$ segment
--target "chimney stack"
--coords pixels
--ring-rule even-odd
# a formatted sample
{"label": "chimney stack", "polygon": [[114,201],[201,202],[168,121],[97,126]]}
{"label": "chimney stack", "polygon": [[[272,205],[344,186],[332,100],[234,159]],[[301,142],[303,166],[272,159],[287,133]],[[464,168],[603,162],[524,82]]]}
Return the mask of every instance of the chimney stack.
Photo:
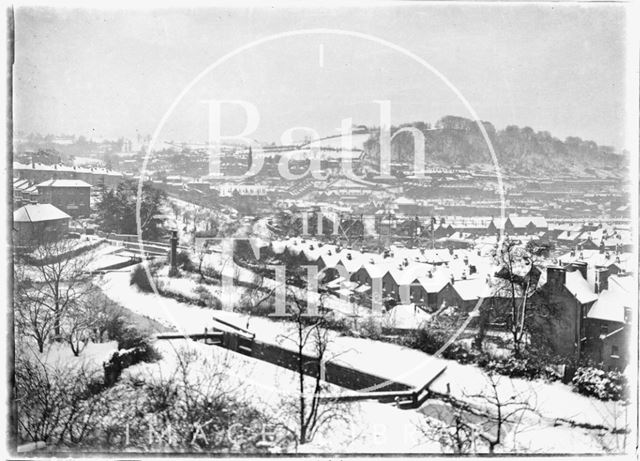
{"label": "chimney stack", "polygon": [[547,284],[552,292],[558,292],[564,285],[566,281],[566,269],[562,267],[558,266],[547,266]]}
{"label": "chimney stack", "polygon": [[596,275],[595,292],[600,293],[603,291],[608,289],[608,284],[609,272],[608,268],[596,268]]}
{"label": "chimney stack", "polygon": [[587,269],[588,265],[586,262],[580,261],[575,261],[571,263],[566,267],[567,271],[571,272],[575,271],[579,271],[584,279],[587,280]]}

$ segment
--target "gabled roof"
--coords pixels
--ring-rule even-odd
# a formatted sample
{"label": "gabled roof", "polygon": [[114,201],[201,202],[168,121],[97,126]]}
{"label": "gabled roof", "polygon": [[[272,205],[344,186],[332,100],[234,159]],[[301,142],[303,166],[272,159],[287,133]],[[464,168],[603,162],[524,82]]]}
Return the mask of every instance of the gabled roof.
{"label": "gabled roof", "polygon": [[547,219],[541,216],[532,216],[534,217],[530,217],[530,221],[538,228],[548,228],[548,224]]}
{"label": "gabled roof", "polygon": [[637,289],[635,285],[633,277],[626,275],[621,276],[619,275],[611,275],[608,279],[608,286],[610,290],[615,290],[621,293],[629,295],[635,293]]}
{"label": "gabled roof", "polygon": [[508,221],[516,228],[524,228],[531,222],[529,218],[523,217],[509,216]]}
{"label": "gabled roof", "polygon": [[557,236],[557,240],[565,240],[573,242],[578,240],[580,235],[580,231],[570,230],[565,230]]}
{"label": "gabled roof", "polygon": [[372,279],[377,278],[382,278],[386,274],[388,270],[388,266],[386,264],[376,263],[370,264],[372,263],[365,263],[359,270],[363,270],[367,272],[367,273]]}
{"label": "gabled roof", "polygon": [[327,253],[324,253],[319,257],[327,268],[331,268],[336,266],[335,265],[339,262],[340,258],[340,255],[336,253],[334,248],[331,252],[331,254]]}
{"label": "gabled roof", "polygon": [[272,249],[275,254],[281,254],[285,251],[286,247],[286,241],[282,240],[275,240],[271,242]]}
{"label": "gabled roof", "polygon": [[290,239],[290,240],[287,244],[287,250],[289,254],[295,255],[299,255],[302,251],[304,247],[304,244],[301,239]]}
{"label": "gabled roof", "polygon": [[431,277],[427,276],[424,276],[417,278],[418,283],[420,284],[427,293],[439,293],[446,285],[450,283],[450,279],[441,273],[437,273]]}
{"label": "gabled roof", "polygon": [[82,187],[91,188],[92,186],[84,181],[80,180],[56,179],[51,179],[38,184],[37,183],[36,187]]}
{"label": "gabled roof", "polygon": [[302,252],[304,256],[308,261],[312,262],[317,260],[321,256],[322,252],[322,248],[319,248],[317,242],[310,242],[303,248]]}
{"label": "gabled roof", "polygon": [[70,219],[69,215],[50,204],[29,204],[31,205],[26,205],[14,211],[13,216],[14,222],[43,222],[64,219]]}
{"label": "gabled roof", "polygon": [[559,257],[559,260],[564,264],[578,261],[587,262],[588,266],[593,267],[608,267],[615,265],[623,269],[627,269],[632,258],[630,253],[624,253],[616,254],[606,251],[601,254],[599,250],[591,249],[586,249],[573,252],[569,252]]}
{"label": "gabled roof", "polygon": [[32,194],[37,192],[36,186],[32,185],[30,181],[25,179],[21,180],[14,180],[13,185],[13,189],[19,192]]}
{"label": "gabled roof", "polygon": [[359,269],[364,265],[365,261],[364,257],[361,252],[349,250],[341,252],[340,257],[339,263],[351,274],[355,273]]}
{"label": "gabled roof", "polygon": [[610,276],[608,280],[608,289],[603,291],[598,298],[589,311],[587,317],[592,319],[616,322],[621,323],[625,323],[625,308],[631,307],[631,299],[634,294],[633,285],[633,278],[629,276],[620,277],[616,276]]}
{"label": "gabled roof", "polygon": [[412,264],[408,266],[404,266],[392,267],[387,271],[389,274],[398,285],[409,285],[413,283],[416,279],[426,274],[428,270],[429,266],[425,264]]}
{"label": "gabled roof", "polygon": [[14,179],[13,184],[13,188],[18,190],[28,188],[29,186],[29,180],[25,179]]}
{"label": "gabled roof", "polygon": [[594,291],[592,286],[584,278],[579,271],[575,271],[571,272],[566,272],[565,287],[581,304],[584,304],[598,300],[598,296]]}
{"label": "gabled roof", "polygon": [[385,315],[388,325],[394,328],[401,328],[414,329],[419,327],[423,323],[431,319],[431,315],[421,309],[414,304],[399,304],[390,309]]}
{"label": "gabled roof", "polygon": [[491,289],[485,278],[481,278],[477,278],[455,281],[453,287],[459,295],[463,301],[473,301],[478,299],[481,297],[486,297],[490,295]]}
{"label": "gabled roof", "polygon": [[508,219],[515,228],[524,228],[530,223],[531,223],[538,228],[548,228],[548,223],[544,217],[534,216],[529,217],[525,216],[521,217],[522,216],[510,216]]}

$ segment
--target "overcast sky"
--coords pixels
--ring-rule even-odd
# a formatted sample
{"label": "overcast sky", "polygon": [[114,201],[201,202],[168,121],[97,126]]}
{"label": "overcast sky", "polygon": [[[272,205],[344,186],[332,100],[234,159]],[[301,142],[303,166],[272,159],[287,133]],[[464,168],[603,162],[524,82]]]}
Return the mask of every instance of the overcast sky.
{"label": "overcast sky", "polygon": [[[137,11],[22,8],[15,10],[15,130],[112,138],[151,134],[178,95],[201,71],[223,55],[254,40],[274,34],[298,29],[326,28],[356,31],[380,37],[419,55],[440,72],[463,94],[482,120],[491,121],[498,129],[511,124],[547,131],[560,138],[573,135],[620,148],[624,146],[625,9],[618,5],[607,3],[593,5],[525,4],[461,5],[436,3],[405,6],[382,6],[366,9],[296,9],[250,8]],[[315,34],[278,39],[252,48],[232,58],[208,74],[187,93],[168,119],[160,139],[205,141],[208,132],[206,99],[242,99],[257,106],[261,124],[251,136],[262,141],[278,141],[283,131],[294,126],[311,126],[322,135],[335,134],[342,118],[351,117],[355,123],[378,124],[378,109],[373,100],[390,100],[393,124],[419,120],[434,122],[443,115],[471,116],[463,104],[439,78],[401,53],[361,38],[328,34]],[[223,113],[225,133],[238,132],[245,124],[243,111],[231,108]]]}

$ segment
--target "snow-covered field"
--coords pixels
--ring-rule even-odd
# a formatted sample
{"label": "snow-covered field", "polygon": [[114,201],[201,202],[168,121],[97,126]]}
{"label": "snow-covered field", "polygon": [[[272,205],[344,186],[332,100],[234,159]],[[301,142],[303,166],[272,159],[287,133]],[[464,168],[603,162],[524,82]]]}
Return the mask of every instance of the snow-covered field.
{"label": "snow-covered field", "polygon": [[[159,363],[149,364],[140,364],[127,369],[125,373],[136,376],[168,376],[175,367],[178,353],[186,348],[200,352],[206,359],[217,363],[215,370],[225,369],[226,389],[237,388],[244,399],[254,406],[272,417],[274,422],[285,416],[281,412],[282,401],[297,397],[297,375],[292,371],[221,348],[187,340],[172,340],[170,341],[158,341],[156,345],[164,357]],[[401,410],[391,405],[380,404],[376,402],[359,402],[348,404],[349,423],[343,422],[334,422],[309,445],[301,447],[301,451],[312,452],[350,452],[354,453],[399,452],[409,452],[414,453],[427,452],[440,453],[439,443],[424,438],[419,431],[419,426],[422,416],[418,413]]]}
{"label": "snow-covered field", "polygon": [[[441,453],[440,443],[422,432],[427,417],[442,418],[441,408],[429,400],[419,411],[401,410],[390,404],[383,404],[373,401],[362,401],[347,404],[348,421],[334,421],[309,444],[299,448],[300,452],[385,453]],[[178,354],[185,350],[197,351],[202,358],[215,364],[215,371],[224,371],[225,389],[236,389],[243,399],[263,412],[276,422],[285,417],[281,411],[282,401],[297,397],[297,375],[292,371],[221,348],[187,340],[158,341],[156,345],[164,357],[159,363],[134,365],[124,373],[140,377],[167,376],[175,369]],[[497,452],[525,451],[531,453],[597,453],[603,451],[603,446],[615,448],[615,436],[563,425],[555,426],[542,419],[537,421],[529,415],[518,425],[511,425],[505,434],[504,443],[497,448]],[[334,385],[330,392],[340,392]],[[623,436],[618,436],[621,444]]]}
{"label": "snow-covered field", "polygon": [[69,345],[63,342],[55,342],[48,344],[41,355],[38,351],[35,342],[29,338],[25,338],[15,347],[28,357],[35,357],[40,361],[48,366],[55,368],[80,367],[84,367],[87,371],[102,371],[102,363],[110,357],[112,353],[118,350],[116,341],[111,341],[100,343],[88,343],[84,350],[77,357],[73,354]]}

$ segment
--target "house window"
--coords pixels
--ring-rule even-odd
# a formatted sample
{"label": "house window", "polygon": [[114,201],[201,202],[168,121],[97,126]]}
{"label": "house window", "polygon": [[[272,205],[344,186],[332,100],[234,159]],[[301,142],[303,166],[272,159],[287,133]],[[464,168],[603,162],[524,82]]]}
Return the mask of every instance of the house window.
{"label": "house window", "polygon": [[619,358],[618,352],[619,354],[618,346],[616,345],[612,345],[611,352],[612,350],[611,357],[614,358]]}
{"label": "house window", "polygon": [[629,307],[624,307],[624,322],[627,323],[631,323],[631,308]]}
{"label": "house window", "polygon": [[600,335],[607,335],[609,331],[608,330],[608,324],[605,323],[600,325]]}

